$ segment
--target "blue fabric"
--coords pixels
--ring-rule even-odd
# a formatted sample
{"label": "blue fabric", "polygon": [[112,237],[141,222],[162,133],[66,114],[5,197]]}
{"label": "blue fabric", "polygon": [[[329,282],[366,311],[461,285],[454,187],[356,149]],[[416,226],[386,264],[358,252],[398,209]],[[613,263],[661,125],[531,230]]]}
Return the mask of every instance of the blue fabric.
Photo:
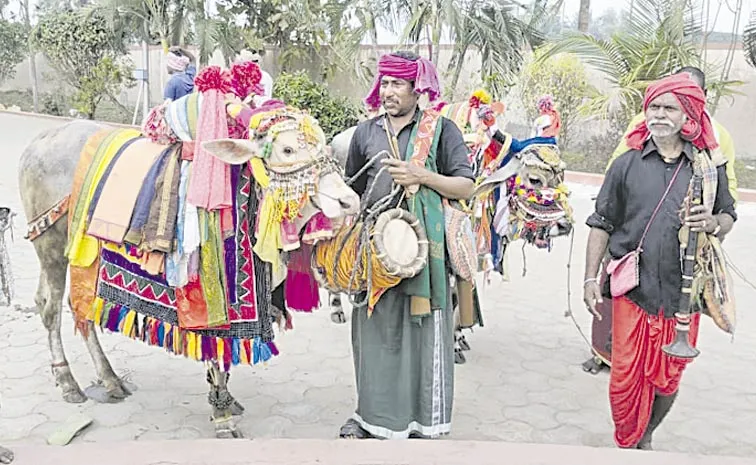
{"label": "blue fabric", "polygon": [[513,138],[510,148],[510,152],[517,153],[523,150],[529,146],[535,144],[546,144],[557,145],[556,138],[552,137],[533,137],[535,138],[526,139],[521,141]]}
{"label": "blue fabric", "polygon": [[167,99],[176,100],[184,96],[192,93],[194,89],[194,79],[196,75],[196,67],[191,64],[187,66],[186,71],[182,73],[176,73],[171,76],[164,90],[164,98]]}

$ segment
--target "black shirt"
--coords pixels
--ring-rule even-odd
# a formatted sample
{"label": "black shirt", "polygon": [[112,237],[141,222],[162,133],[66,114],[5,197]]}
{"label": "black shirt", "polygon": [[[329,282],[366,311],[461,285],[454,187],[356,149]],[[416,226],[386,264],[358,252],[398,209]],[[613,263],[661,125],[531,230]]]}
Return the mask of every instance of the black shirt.
{"label": "black shirt", "polygon": [[[366,121],[361,122],[356,129],[351,141],[346,162],[345,173],[348,178],[353,176],[375,155],[384,150],[391,153],[388,137],[384,128],[386,121],[385,117],[381,115]],[[436,166],[439,174],[452,177],[462,177],[475,179],[468,160],[469,151],[464,141],[461,131],[451,120],[442,117],[441,133],[436,153]],[[384,170],[381,174],[369,199],[365,199],[366,192],[383,166],[380,160],[376,160],[366,172],[357,179],[351,187],[370,205],[391,192],[393,181],[388,171]],[[397,135],[398,145],[402,159],[405,159],[406,153],[413,127],[422,114],[418,108],[411,122],[401,129]],[[389,155],[383,155],[381,159]]]}
{"label": "black shirt", "polygon": [[[686,143],[682,156],[673,164],[664,163],[653,140],[649,139],[642,150],[630,150],[616,159],[607,172],[596,202],[595,211],[587,220],[588,226],[603,229],[610,234],[608,246],[609,253],[614,259],[619,258],[636,248],[652,214],[663,195],[679,163],[684,163],[669,193],[652,224],[644,241],[640,258],[640,285],[628,293],[627,297],[650,314],[657,315],[662,308],[666,317],[672,318],[678,307],[682,283],[678,232],[681,226],[680,212],[693,172],[691,163],[694,156],[694,149],[691,143]],[[724,165],[717,168],[718,180],[713,214],[726,213],[737,219],[734,207],[734,201],[728,190],[728,182]],[[608,298],[608,279],[603,291]]]}

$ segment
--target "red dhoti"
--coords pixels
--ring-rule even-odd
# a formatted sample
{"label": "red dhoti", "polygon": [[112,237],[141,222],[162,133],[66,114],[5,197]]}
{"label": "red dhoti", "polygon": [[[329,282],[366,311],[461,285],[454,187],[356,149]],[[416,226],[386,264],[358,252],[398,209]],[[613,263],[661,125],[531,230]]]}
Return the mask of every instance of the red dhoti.
{"label": "red dhoti", "polygon": [[[686,360],[670,357],[663,353],[662,347],[672,342],[675,336],[675,318],[664,318],[662,310],[658,316],[651,316],[630,300],[624,297],[613,299],[612,349],[612,363],[610,379],[610,402],[615,429],[615,441],[618,446],[624,448],[634,447],[640,441],[648,426],[655,394],[667,396],[675,393],[678,389],[683,372],[690,360]],[[690,325],[689,340],[692,346],[696,346],[698,335],[700,314],[694,314]]]}

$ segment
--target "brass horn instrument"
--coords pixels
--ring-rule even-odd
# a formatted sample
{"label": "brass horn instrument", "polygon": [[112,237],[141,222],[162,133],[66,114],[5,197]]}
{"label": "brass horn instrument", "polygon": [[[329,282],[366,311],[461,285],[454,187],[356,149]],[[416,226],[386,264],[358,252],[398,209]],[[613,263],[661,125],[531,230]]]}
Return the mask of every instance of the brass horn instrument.
{"label": "brass horn instrument", "polygon": [[[672,343],[662,347],[663,352],[670,356],[685,359],[692,359],[701,354],[699,350],[691,346],[689,339],[689,328],[692,316],[691,307],[691,292],[694,275],[695,260],[698,243],[698,233],[689,233],[686,247],[681,250],[682,285],[678,310],[676,314],[675,338]],[[691,205],[702,205],[702,188],[703,179],[701,175],[694,173],[692,180]]]}

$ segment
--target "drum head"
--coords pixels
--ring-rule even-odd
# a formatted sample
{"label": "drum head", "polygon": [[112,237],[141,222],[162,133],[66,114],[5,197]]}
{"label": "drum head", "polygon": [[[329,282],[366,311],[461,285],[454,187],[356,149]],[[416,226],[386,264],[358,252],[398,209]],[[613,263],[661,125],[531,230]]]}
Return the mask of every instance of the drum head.
{"label": "drum head", "polygon": [[411,265],[418,255],[419,251],[418,237],[415,231],[406,221],[399,219],[391,219],[387,223],[383,232],[383,239],[386,250],[386,254],[390,257],[391,261],[401,266],[407,266]]}

